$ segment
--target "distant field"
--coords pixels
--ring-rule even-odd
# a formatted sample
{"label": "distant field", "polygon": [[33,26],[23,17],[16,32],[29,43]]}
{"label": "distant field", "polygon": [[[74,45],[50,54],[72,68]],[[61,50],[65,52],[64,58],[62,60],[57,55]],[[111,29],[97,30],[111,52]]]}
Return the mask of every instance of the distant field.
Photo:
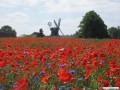
{"label": "distant field", "polygon": [[83,88],[90,88],[91,90],[100,89],[103,87],[107,87],[111,86],[116,87],[120,87],[120,40],[118,39],[91,39],[69,38],[62,38],[64,37],[52,38],[46,37],[44,38],[0,38],[0,90],[54,90],[83,90]]}

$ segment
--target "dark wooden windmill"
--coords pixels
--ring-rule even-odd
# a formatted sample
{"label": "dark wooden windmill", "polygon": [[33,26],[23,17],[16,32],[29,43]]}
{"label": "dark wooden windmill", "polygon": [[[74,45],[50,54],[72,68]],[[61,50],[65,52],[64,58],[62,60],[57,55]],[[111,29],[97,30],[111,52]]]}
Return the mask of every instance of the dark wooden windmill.
{"label": "dark wooden windmill", "polygon": [[58,20],[58,25],[54,19],[54,23],[56,27],[50,27],[52,26],[52,22],[48,22],[48,26],[49,26],[51,31],[51,35],[49,36],[59,36],[59,30],[62,34],[63,35],[64,35],[61,30],[60,27],[61,19]]}

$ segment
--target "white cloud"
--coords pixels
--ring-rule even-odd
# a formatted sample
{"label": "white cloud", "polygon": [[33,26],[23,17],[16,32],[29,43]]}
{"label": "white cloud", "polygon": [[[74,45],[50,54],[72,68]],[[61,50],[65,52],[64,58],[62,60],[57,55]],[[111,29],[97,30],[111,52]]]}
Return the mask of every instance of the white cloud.
{"label": "white cloud", "polygon": [[31,17],[25,13],[21,12],[13,12],[15,13],[11,13],[6,16],[13,17],[18,17],[16,18],[22,17],[26,17],[24,18],[29,17]]}
{"label": "white cloud", "polygon": [[110,12],[114,10],[114,11],[118,11],[120,7],[120,1],[116,0],[117,1],[113,0],[115,1],[109,0],[1,0],[0,3],[0,7],[15,7],[23,5],[26,6],[31,6],[40,7],[44,6],[44,8],[45,8],[47,12],[54,12],[52,13],[57,12],[85,12],[91,10],[96,10],[97,12],[97,10],[106,12]]}
{"label": "white cloud", "polygon": [[1,16],[0,18],[0,22],[3,23],[9,24],[10,23],[17,24],[15,25],[22,23],[23,24],[27,22],[29,22],[30,16],[23,12],[12,12],[14,13],[10,13],[4,16]]}
{"label": "white cloud", "polygon": [[30,16],[23,12],[16,12],[8,14],[6,20],[5,19],[4,23],[5,21],[9,23],[13,23],[17,25],[22,24],[29,22]]}
{"label": "white cloud", "polygon": [[28,3],[29,6],[33,6],[38,4],[38,0],[23,0],[24,3],[25,1],[26,6]]}
{"label": "white cloud", "polygon": [[0,3],[0,7],[14,7],[22,5],[29,6],[33,6],[37,4],[38,4],[38,0],[1,0]]}
{"label": "white cloud", "polygon": [[29,23],[30,16],[23,12],[13,12],[15,13],[10,13],[4,17],[5,16],[0,17],[0,26],[9,25],[15,29],[18,33],[18,35],[19,35],[25,32],[25,34],[28,26],[27,23]]}
{"label": "white cloud", "polygon": [[44,6],[47,10],[49,12],[54,12],[52,13],[57,12],[85,12],[91,10],[98,10],[106,12],[105,11],[117,10],[117,12],[120,7],[120,2],[113,2],[109,0],[60,0],[59,3],[55,3],[55,1],[53,0],[49,0],[46,2],[44,2]]}
{"label": "white cloud", "polygon": [[[57,3],[53,0],[49,0],[46,2],[44,2],[44,7],[45,7],[47,12],[50,13],[62,13],[64,16],[64,13],[72,14],[76,13],[76,14],[78,13],[84,15],[85,15],[85,13],[91,10],[95,10],[101,17],[107,26],[116,26],[120,24],[120,18],[119,20],[120,12],[120,1],[118,0],[59,0],[59,3]],[[74,22],[76,20],[72,19],[74,20],[69,19],[69,20],[70,21],[66,20],[67,23],[65,25],[70,22]],[[77,17],[83,18],[81,16],[81,15]],[[71,25],[76,25],[74,24],[70,23],[72,24],[68,24]],[[70,18],[72,17],[67,17]]]}

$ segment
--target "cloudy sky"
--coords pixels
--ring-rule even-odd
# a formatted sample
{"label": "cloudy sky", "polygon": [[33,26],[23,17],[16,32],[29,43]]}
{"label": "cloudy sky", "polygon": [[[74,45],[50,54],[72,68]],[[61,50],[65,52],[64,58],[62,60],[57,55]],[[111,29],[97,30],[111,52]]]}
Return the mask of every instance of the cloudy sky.
{"label": "cloudy sky", "polygon": [[[74,33],[78,30],[78,26],[79,24],[86,12],[93,10],[98,14],[99,14],[102,19],[103,19],[105,24],[109,27],[113,26],[118,27],[116,26],[120,25],[120,0],[0,0],[0,28],[5,25],[9,25],[17,31],[17,35],[19,36],[22,34],[30,34],[35,31],[37,31],[38,32],[41,27],[46,35],[50,35],[50,33],[51,33],[47,24],[49,21],[53,22],[54,18],[57,22],[60,16],[61,20],[62,18],[61,25],[61,29],[64,34],[69,34],[69,35]],[[52,23],[52,26],[54,26],[54,23]]]}

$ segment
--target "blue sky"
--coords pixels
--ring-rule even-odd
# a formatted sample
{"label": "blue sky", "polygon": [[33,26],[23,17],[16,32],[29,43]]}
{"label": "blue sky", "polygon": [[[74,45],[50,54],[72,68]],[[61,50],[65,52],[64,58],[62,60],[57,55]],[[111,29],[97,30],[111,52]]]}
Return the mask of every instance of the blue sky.
{"label": "blue sky", "polygon": [[[60,28],[64,34],[69,34],[69,35],[74,33],[79,29],[78,26],[79,24],[86,12],[93,10],[99,14],[102,19],[103,19],[105,24],[109,27],[113,26],[116,27],[119,25],[120,25],[120,0],[0,0],[0,28],[5,25],[9,25],[13,27],[12,28],[16,30],[18,36],[20,36],[22,34],[30,34],[36,31],[38,32],[41,27],[46,35],[50,35],[50,33],[51,33],[47,24],[49,21],[53,22],[54,18],[57,22],[60,16],[61,20],[62,19]],[[54,23],[51,24],[54,26]],[[61,34],[60,31],[59,33]]]}

